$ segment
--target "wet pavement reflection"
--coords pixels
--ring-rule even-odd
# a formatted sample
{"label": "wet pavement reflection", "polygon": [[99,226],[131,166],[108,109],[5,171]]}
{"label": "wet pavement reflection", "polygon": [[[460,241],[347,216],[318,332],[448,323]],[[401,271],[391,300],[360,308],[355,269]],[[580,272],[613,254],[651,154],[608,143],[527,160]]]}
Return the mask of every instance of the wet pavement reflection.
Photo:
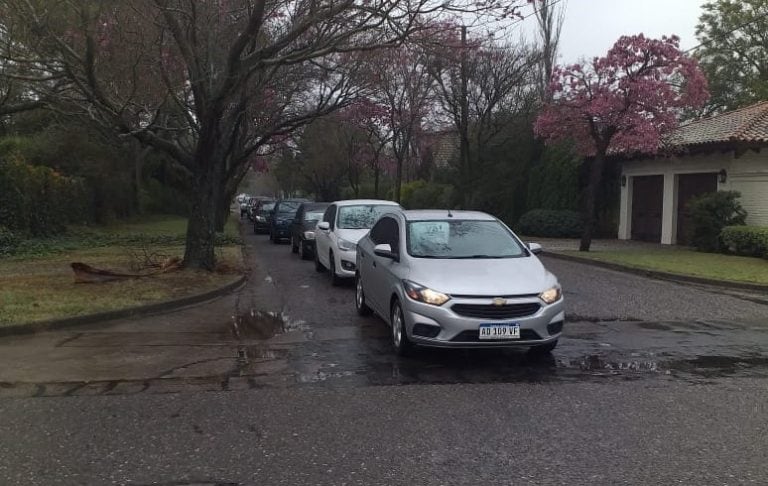
{"label": "wet pavement reflection", "polygon": [[252,386],[286,386],[308,384],[343,386],[524,382],[564,382],[577,380],[636,379],[658,378],[703,381],[721,377],[745,376],[754,377],[768,375],[768,333],[762,323],[697,322],[693,323],[649,322],[569,322],[559,347],[552,353],[543,355],[529,352],[526,348],[502,349],[458,349],[418,348],[410,357],[398,357],[392,352],[387,325],[375,318],[352,318],[348,324],[336,322],[334,326],[313,325],[310,321],[293,321],[284,314],[252,312],[238,317],[233,324],[234,334],[243,339],[261,339],[261,343],[242,345],[240,375],[252,377]]}

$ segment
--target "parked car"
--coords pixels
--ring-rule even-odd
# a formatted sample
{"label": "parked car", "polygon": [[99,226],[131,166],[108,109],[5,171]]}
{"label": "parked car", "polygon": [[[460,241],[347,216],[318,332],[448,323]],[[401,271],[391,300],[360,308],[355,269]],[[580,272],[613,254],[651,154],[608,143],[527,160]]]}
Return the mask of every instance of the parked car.
{"label": "parked car", "polygon": [[369,233],[358,242],[355,304],[359,315],[375,313],[391,326],[393,346],[398,353],[405,355],[414,344],[443,347],[488,347],[529,346],[541,353],[555,349],[563,328],[564,310],[562,290],[556,277],[548,272],[536,256],[542,246],[533,243],[525,244],[501,221],[485,213],[464,211],[400,211],[383,215]]}
{"label": "parked car", "polygon": [[269,219],[271,211],[274,209],[275,201],[270,199],[264,199],[257,202],[256,206],[254,206],[252,210],[253,215],[253,224],[254,234],[265,234],[269,232]]}
{"label": "parked car", "polygon": [[257,197],[252,197],[248,199],[247,206],[247,217],[251,222],[255,222],[255,217],[256,219],[257,212],[256,212],[260,202],[265,200],[272,201],[272,199],[268,197],[262,196],[255,196]]}
{"label": "parked car", "polygon": [[274,208],[270,213],[269,220],[269,230],[270,240],[277,245],[281,240],[291,238],[290,226],[294,219],[299,206],[304,202],[310,202],[306,199],[295,198],[293,199],[281,199],[276,202]]}
{"label": "parked car", "polygon": [[314,254],[315,244],[315,231],[317,223],[321,220],[330,203],[302,203],[297,210],[296,216],[290,227],[291,235],[291,246],[293,253],[298,253],[301,259],[308,259]]}
{"label": "parked car", "polygon": [[354,278],[356,269],[356,244],[369,231],[381,214],[391,211],[402,209],[396,202],[377,200],[362,200],[354,200],[338,201],[331,204],[324,214],[322,221],[318,223],[315,233],[315,267],[318,272],[328,269],[332,285],[338,285],[346,278]]}
{"label": "parked car", "polygon": [[247,195],[243,195],[243,197],[238,196],[240,215],[241,220],[247,213],[248,202],[250,198],[251,197]]}

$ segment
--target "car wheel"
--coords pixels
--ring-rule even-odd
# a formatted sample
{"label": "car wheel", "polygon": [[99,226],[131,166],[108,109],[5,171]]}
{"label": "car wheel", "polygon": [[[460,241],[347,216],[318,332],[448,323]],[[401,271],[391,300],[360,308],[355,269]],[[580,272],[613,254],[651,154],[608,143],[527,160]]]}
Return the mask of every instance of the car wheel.
{"label": "car wheel", "polygon": [[273,244],[277,245],[279,243],[279,239],[276,234],[275,235],[273,231],[270,236],[270,238]]}
{"label": "car wheel", "polygon": [[337,275],[333,253],[330,253],[329,258],[329,273],[332,286],[339,286],[343,280]]}
{"label": "car wheel", "polygon": [[356,292],[355,301],[357,313],[362,316],[366,316],[371,315],[372,311],[370,307],[366,303],[366,301],[361,278],[359,274],[357,274],[355,279],[356,281]]}
{"label": "car wheel", "polygon": [[295,237],[292,236],[291,239],[291,249],[292,253],[298,253],[299,249]]}
{"label": "car wheel", "polygon": [[541,345],[533,346],[529,349],[529,353],[538,354],[547,354],[552,352],[556,348],[558,344],[558,339],[550,342],[546,344]]}
{"label": "car wheel", "polygon": [[305,260],[309,259],[308,251],[306,245],[303,241],[300,241],[299,244],[298,250],[299,256],[301,260]]}
{"label": "car wheel", "polygon": [[392,305],[391,316],[392,341],[396,354],[403,356],[410,354],[413,346],[408,337],[405,325],[404,316],[400,302],[396,300]]}
{"label": "car wheel", "polygon": [[324,271],[324,268],[322,264],[319,260],[318,252],[316,250],[315,253],[314,258],[315,268],[316,272],[320,273]]}

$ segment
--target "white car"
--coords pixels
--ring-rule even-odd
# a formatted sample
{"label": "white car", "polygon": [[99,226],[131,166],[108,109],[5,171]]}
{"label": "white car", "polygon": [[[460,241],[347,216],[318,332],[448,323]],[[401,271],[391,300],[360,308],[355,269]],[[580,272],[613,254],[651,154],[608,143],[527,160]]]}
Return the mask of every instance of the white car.
{"label": "white car", "polygon": [[357,242],[368,233],[370,229],[382,214],[396,210],[403,209],[394,201],[358,199],[333,202],[327,209],[322,219],[318,224],[315,233],[315,266],[318,273],[328,269],[332,284],[339,285],[344,278],[352,279],[356,276],[356,254]]}

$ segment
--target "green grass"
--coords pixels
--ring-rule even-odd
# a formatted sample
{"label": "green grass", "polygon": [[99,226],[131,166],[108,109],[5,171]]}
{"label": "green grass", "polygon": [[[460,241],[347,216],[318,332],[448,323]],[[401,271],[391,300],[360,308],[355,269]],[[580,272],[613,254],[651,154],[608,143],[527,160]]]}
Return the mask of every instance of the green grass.
{"label": "green grass", "polygon": [[216,249],[220,270],[212,273],[198,271],[182,270],[145,278],[94,284],[75,284],[69,263],[82,262],[95,267],[118,271],[131,271],[137,254],[143,255],[145,251],[169,257],[182,257],[186,220],[178,217],[154,216],[143,221],[136,221],[100,228],[75,228],[64,237],[26,242],[24,251],[10,257],[0,258],[0,327],[5,326],[114,310],[186,296],[214,289],[238,278],[243,268],[236,218],[232,218],[225,230],[228,244]]}
{"label": "green grass", "polygon": [[678,275],[691,276],[726,281],[768,285],[768,260],[763,259],[708,253],[679,249],[657,249],[647,250],[629,249],[616,251],[595,251],[589,252],[565,251],[561,253],[595,260],[623,265],[634,268],[672,273]]}

